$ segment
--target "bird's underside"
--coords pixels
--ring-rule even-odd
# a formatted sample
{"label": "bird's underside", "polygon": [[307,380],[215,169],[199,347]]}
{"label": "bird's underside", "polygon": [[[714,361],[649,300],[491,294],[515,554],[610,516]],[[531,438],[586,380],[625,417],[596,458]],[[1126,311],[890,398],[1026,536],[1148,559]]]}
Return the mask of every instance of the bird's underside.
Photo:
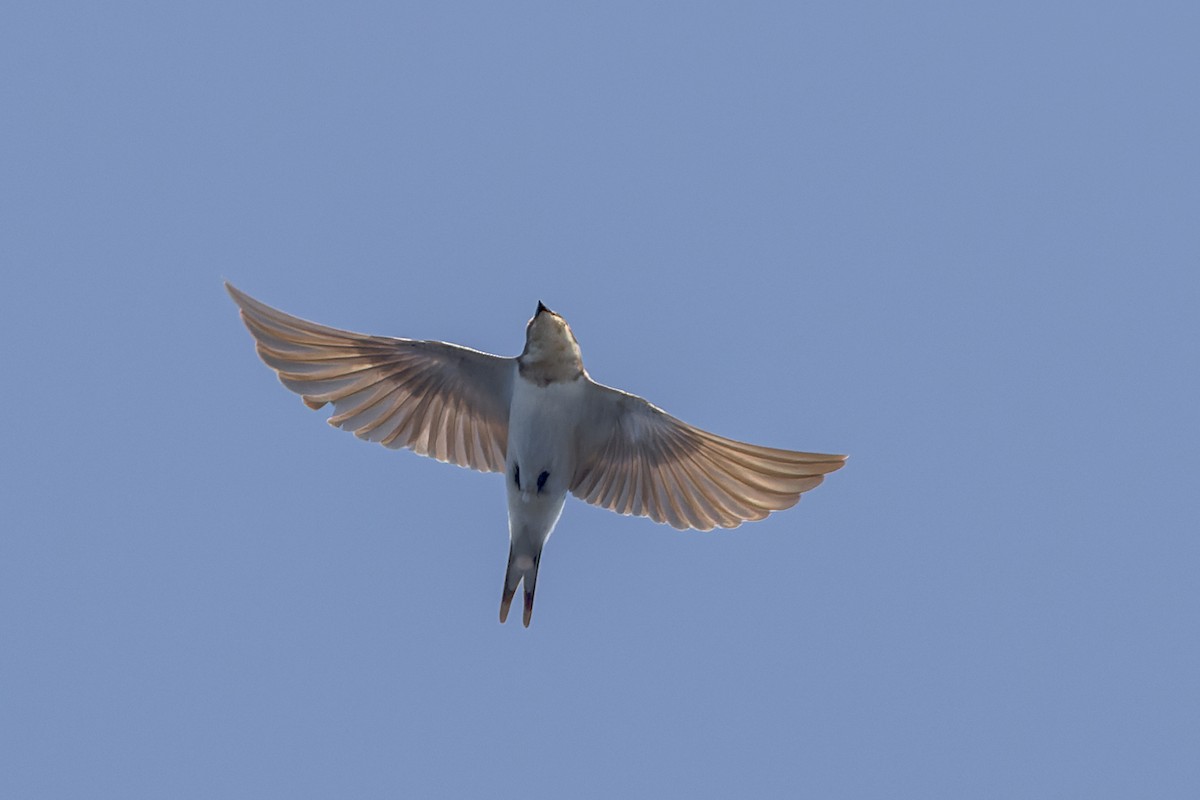
{"label": "bird's underside", "polygon": [[[582,367],[577,344],[565,320],[541,306],[527,327],[526,351],[516,358],[499,357],[449,343],[370,336],[320,325],[278,311],[226,284],[264,362],[313,409],[333,404],[330,423],[362,438],[477,470],[511,473],[517,453],[532,466],[519,465],[530,476],[547,475],[537,492],[570,493],[587,502],[626,515],[644,516],[680,529],[731,528],[787,508],[845,463],[845,456],[767,448],[722,437],[684,423],[637,396],[593,382]],[[525,588],[525,622],[528,626],[541,548],[557,520],[558,513],[527,547],[515,531],[528,529],[521,503],[513,504],[510,485],[510,536]],[[514,557],[511,553],[501,612],[502,621],[518,585],[512,584]],[[554,437],[537,439],[532,432],[553,419]],[[535,465],[539,460],[554,464],[553,471]]]}

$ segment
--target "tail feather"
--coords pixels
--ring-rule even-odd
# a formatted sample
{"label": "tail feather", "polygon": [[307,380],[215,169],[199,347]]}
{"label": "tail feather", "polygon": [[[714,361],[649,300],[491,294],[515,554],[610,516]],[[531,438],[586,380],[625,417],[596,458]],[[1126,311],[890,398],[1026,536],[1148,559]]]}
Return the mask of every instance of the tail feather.
{"label": "tail feather", "polygon": [[506,582],[502,597],[499,618],[502,624],[506,622],[513,597],[515,593],[515,589],[509,589]]}
{"label": "tail feather", "polygon": [[510,542],[510,550],[500,609],[499,617],[501,624],[506,622],[512,601],[522,577],[522,573],[515,568],[514,547]]}
{"label": "tail feather", "polygon": [[540,561],[540,552],[535,554],[528,552],[526,548],[518,548],[514,545],[510,545],[510,552],[500,608],[500,623],[506,622],[512,602],[519,585],[524,584],[524,598],[523,623],[526,628],[530,625],[538,568]]}
{"label": "tail feather", "polygon": [[524,626],[528,628],[530,624],[538,569],[538,563],[540,560],[540,555],[534,559],[533,566],[524,573],[524,599],[523,622]]}

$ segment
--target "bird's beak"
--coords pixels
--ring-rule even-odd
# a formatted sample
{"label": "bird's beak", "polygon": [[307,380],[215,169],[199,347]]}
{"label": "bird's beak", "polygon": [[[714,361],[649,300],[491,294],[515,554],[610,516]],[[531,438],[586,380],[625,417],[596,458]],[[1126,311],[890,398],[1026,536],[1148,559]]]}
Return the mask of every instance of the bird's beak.
{"label": "bird's beak", "polygon": [[545,312],[553,314],[553,312],[548,308],[539,300],[538,305],[537,311],[535,312],[535,316],[540,313]]}

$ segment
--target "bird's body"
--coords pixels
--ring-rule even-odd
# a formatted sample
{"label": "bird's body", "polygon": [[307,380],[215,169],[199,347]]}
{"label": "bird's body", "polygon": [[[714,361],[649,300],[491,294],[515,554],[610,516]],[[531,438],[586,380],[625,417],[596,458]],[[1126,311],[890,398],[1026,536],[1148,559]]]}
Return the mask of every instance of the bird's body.
{"label": "bird's body", "polygon": [[260,357],[313,409],[332,402],[336,412],[328,421],[363,438],[471,468],[505,473],[509,516],[510,551],[499,618],[505,622],[514,594],[524,582],[524,625],[529,626],[541,552],[560,516],[568,493],[623,514],[638,514],[681,528],[733,527],[794,505],[801,493],[819,485],[824,475],[843,466],[846,457],[766,448],[726,439],[680,422],[641,398],[593,382],[584,369],[578,345],[566,321],[541,304],[527,326],[525,350],[517,358],[504,358],[446,343],[369,336],[331,328],[295,318],[259,302],[226,284],[256,342]]}
{"label": "bird's body", "polygon": [[500,616],[502,622],[506,620],[510,602],[519,582],[524,578],[525,600],[524,622],[528,626],[542,548],[552,532],[562,512],[575,464],[574,442],[585,384],[580,374],[573,378],[542,383],[536,378],[528,378],[518,372],[513,381],[513,394],[509,422],[509,444],[506,457],[506,475],[510,539],[511,545]]}

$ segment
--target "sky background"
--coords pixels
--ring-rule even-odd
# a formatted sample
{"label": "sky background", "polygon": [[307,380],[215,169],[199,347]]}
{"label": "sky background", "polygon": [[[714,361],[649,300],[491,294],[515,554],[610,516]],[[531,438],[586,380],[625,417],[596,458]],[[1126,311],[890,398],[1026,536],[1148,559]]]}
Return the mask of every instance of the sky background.
{"label": "sky background", "polygon": [[[618,797],[1200,797],[1200,425],[1200,47],[1196,3],[198,3],[11,4],[0,15],[0,350],[8,422],[0,430],[0,796],[17,798]],[[640,394],[685,420],[728,436],[779,447],[851,454],[849,464],[791,510],[729,532],[685,533],[570,501],[544,555],[532,628],[496,621],[508,545],[503,480],[361,442],[327,426],[258,361],[222,279],[287,312],[354,331],[450,341],[513,356],[539,299],[571,321],[594,379]]]}

